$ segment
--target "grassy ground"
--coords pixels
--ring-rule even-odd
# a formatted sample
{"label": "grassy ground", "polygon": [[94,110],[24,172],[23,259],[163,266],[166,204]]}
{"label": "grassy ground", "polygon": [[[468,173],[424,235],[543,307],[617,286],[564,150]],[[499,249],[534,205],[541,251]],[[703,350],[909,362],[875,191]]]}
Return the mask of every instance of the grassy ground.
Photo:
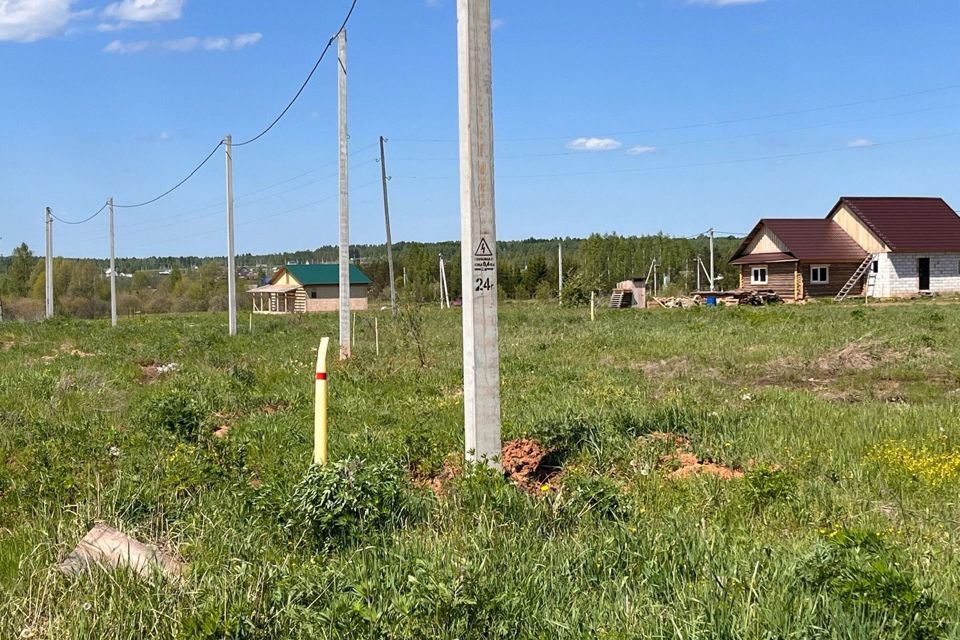
{"label": "grassy ground", "polygon": [[[835,306],[604,312],[591,324],[583,310],[514,303],[501,308],[504,439],[533,438],[552,450],[548,469],[521,488],[491,473],[458,469],[462,448],[459,313],[424,309],[397,321],[381,313],[381,356],[373,354],[372,314],[360,316],[355,359],[331,373],[332,467],[311,473],[313,351],[321,335],[336,335],[333,317],[262,318],[234,341],[224,335],[225,318],[213,315],[126,319],[116,331],[101,323],[70,321],[0,326],[0,638],[491,638],[957,638],[960,609],[960,511],[956,498],[960,477],[960,305]],[[140,580],[122,572],[66,578],[53,568],[99,520],[162,548],[187,564],[183,580]],[[676,471],[691,459],[723,466],[733,478]],[[145,381],[144,365],[173,362],[179,370]]]}

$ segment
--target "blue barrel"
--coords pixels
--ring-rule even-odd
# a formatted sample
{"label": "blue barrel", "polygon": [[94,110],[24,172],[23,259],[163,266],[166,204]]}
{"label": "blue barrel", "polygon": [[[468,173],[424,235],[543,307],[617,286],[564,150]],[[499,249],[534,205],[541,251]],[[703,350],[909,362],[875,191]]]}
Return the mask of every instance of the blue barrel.
{"label": "blue barrel", "polygon": [[717,306],[717,297],[715,296],[707,296],[706,299],[706,305],[709,306]]}

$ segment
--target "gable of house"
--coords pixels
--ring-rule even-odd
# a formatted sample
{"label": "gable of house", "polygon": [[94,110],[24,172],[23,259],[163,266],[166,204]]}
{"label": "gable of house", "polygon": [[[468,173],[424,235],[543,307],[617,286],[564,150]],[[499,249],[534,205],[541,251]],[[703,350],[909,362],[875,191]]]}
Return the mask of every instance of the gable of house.
{"label": "gable of house", "polygon": [[889,252],[890,248],[855,214],[854,214],[842,200],[827,217],[833,220],[862,248],[871,253]]}
{"label": "gable of house", "polygon": [[917,197],[842,197],[826,217],[837,221],[862,247],[871,252],[960,252],[960,216],[941,198]]}

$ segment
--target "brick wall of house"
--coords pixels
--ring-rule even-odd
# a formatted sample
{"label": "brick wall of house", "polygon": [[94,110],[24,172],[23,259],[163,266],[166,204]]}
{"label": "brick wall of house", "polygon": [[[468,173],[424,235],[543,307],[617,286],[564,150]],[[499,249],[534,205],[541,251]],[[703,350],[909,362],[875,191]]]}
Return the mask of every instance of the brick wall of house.
{"label": "brick wall of house", "polygon": [[919,290],[918,260],[922,257],[930,258],[930,291],[937,293],[953,293],[960,292],[960,253],[944,253],[940,254],[920,253],[884,253],[878,255],[878,270],[871,294],[876,297],[893,297],[915,295]]}

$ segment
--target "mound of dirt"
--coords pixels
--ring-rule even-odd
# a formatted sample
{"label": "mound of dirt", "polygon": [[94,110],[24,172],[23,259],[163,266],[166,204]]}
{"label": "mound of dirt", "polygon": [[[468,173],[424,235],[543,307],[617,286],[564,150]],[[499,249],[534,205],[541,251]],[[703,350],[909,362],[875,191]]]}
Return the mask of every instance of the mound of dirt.
{"label": "mound of dirt", "polygon": [[458,477],[462,474],[462,468],[456,465],[450,460],[444,460],[441,473],[431,476],[414,474],[412,481],[418,486],[429,488],[438,497],[442,496],[445,492],[447,484]]}
{"label": "mound of dirt", "polygon": [[694,452],[689,439],[677,434],[656,432],[645,436],[643,440],[651,442],[667,443],[675,448],[673,452],[662,456],[658,459],[657,468],[670,470],[666,477],[672,480],[680,480],[703,474],[712,476],[725,480],[743,477],[744,474],[742,470],[718,464],[709,460],[700,460]]}
{"label": "mound of dirt", "polygon": [[523,489],[533,492],[543,492],[543,487],[554,488],[552,483],[556,478],[560,469],[551,462],[553,451],[540,445],[536,440],[521,438],[506,443],[502,450],[501,462],[505,473],[510,480]]}

